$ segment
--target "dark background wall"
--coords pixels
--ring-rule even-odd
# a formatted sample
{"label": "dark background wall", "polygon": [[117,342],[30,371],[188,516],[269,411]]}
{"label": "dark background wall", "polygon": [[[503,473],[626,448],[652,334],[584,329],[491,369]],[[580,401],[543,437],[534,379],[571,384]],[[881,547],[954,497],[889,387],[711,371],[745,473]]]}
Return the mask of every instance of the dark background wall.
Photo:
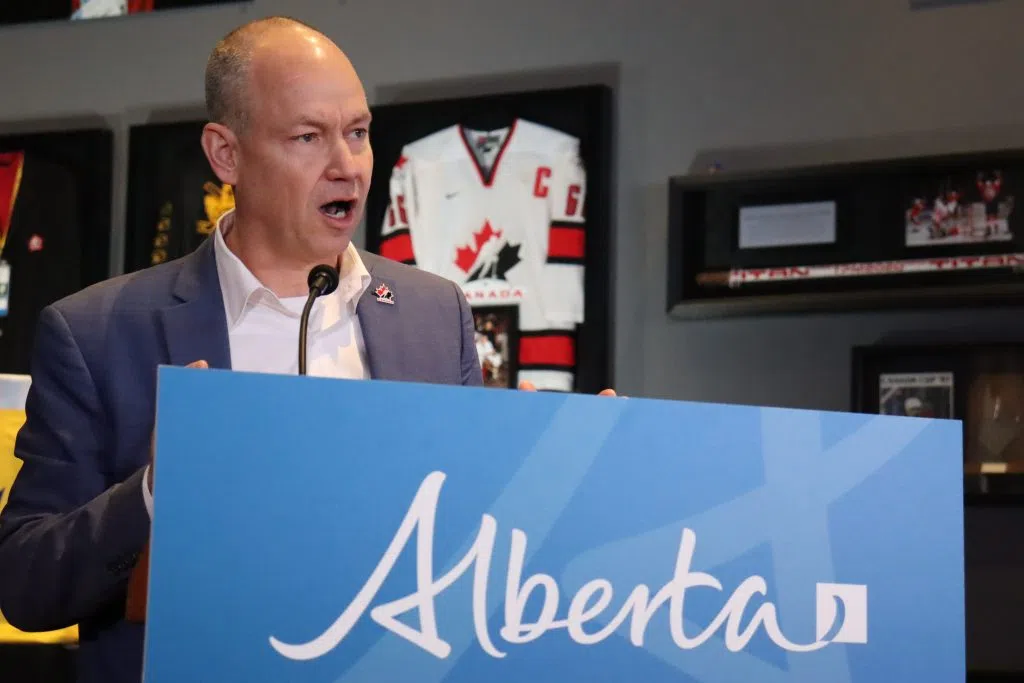
{"label": "dark background wall", "polygon": [[[850,347],[909,332],[936,339],[951,329],[982,335],[1024,330],[1018,309],[838,314],[687,323],[670,320],[665,313],[666,178],[718,161],[730,170],[928,152],[942,152],[1024,145],[1024,93],[1019,76],[1024,57],[1020,39],[1024,3],[1009,0],[911,13],[907,0],[430,0],[259,0],[254,3],[93,22],[19,26],[0,30],[0,131],[102,119],[117,129],[114,273],[123,247],[127,125],[201,106],[203,65],[211,45],[228,29],[257,16],[283,12],[313,23],[339,42],[357,64],[372,102],[602,80],[617,86],[614,288],[616,388],[631,395],[843,410],[850,406]],[[972,668],[1024,670],[1024,624],[1023,512],[1013,509],[971,510],[967,513],[969,662]]]}

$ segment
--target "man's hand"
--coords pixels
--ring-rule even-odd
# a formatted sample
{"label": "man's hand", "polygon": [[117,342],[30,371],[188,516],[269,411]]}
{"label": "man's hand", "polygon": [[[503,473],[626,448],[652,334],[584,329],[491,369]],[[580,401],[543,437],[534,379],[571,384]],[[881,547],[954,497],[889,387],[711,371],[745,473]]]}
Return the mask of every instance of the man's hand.
{"label": "man's hand", "polygon": [[[149,468],[147,474],[147,487],[152,495],[153,489],[154,463],[155,449],[155,430],[151,437],[151,442],[149,454]],[[204,360],[199,360],[191,363],[186,366],[187,368],[202,369],[208,369],[208,362]]]}
{"label": "man's hand", "polygon": [[[519,383],[519,389],[525,391],[537,391],[535,385],[531,382],[527,380],[524,380]],[[606,388],[598,393],[599,396],[617,396],[617,394],[612,388]]]}
{"label": "man's hand", "polygon": [[147,472],[147,485],[151,495],[153,491],[153,475],[154,465],[155,443],[155,431],[151,433],[151,443],[149,453],[149,464]]}

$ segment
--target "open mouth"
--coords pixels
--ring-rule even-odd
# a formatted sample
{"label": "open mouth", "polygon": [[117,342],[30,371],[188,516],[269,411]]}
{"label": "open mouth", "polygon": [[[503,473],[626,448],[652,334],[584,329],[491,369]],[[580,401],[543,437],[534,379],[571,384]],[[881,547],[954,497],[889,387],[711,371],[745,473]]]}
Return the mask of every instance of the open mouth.
{"label": "open mouth", "polygon": [[354,200],[338,200],[326,204],[320,207],[321,212],[329,217],[337,219],[342,219],[347,217],[352,209],[354,204]]}

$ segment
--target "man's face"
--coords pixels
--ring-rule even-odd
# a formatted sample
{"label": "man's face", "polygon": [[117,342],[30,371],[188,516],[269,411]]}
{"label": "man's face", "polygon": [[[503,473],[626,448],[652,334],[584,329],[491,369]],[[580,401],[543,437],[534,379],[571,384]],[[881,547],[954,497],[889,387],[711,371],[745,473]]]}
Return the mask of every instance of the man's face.
{"label": "man's face", "polygon": [[327,262],[333,264],[347,246],[364,212],[374,160],[369,139],[370,114],[362,85],[347,59],[331,45],[304,38],[295,45],[287,45],[272,57],[254,62],[248,97],[250,115],[247,128],[238,141],[236,203],[241,218],[255,224],[281,257],[301,263]]}

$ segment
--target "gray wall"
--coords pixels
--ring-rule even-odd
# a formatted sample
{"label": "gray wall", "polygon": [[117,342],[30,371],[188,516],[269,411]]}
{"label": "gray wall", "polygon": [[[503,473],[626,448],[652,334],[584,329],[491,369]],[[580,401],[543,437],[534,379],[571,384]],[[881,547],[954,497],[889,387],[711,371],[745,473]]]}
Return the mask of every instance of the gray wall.
{"label": "gray wall", "polygon": [[[693,323],[672,322],[665,315],[666,178],[719,159],[728,169],[1023,144],[1020,27],[1024,22],[1024,3],[1008,2],[911,13],[903,0],[453,0],[261,0],[252,4],[95,22],[8,28],[0,35],[0,118],[11,129],[40,118],[104,118],[123,133],[127,124],[158,113],[201,105],[203,64],[213,42],[231,27],[256,16],[283,12],[314,23],[340,43],[355,61],[373,103],[434,90],[437,94],[512,89],[570,82],[595,75],[618,85],[615,296],[615,385],[623,392],[638,395],[842,410],[848,408],[850,347],[894,333],[976,327],[1023,327],[1017,310],[837,315]],[[997,509],[969,514],[968,526],[990,531],[991,543],[969,549],[974,596],[982,585],[999,594],[991,603],[1000,613],[971,620],[971,660],[976,666],[1024,668],[1024,648],[1018,648],[1023,589],[1011,590],[1024,563],[999,548],[1021,543],[1017,513]],[[124,193],[121,175],[114,198],[117,228],[122,229]],[[117,161],[122,175],[125,162],[123,146]]]}
{"label": "gray wall", "polygon": [[[123,132],[126,124],[171,111],[201,107],[203,63],[213,42],[228,29],[252,17],[284,12],[319,25],[352,55],[374,103],[431,88],[441,94],[473,88],[479,91],[562,83],[594,75],[617,83],[617,206],[615,371],[617,388],[638,395],[837,409],[847,408],[849,344],[871,341],[890,329],[944,326],[961,315],[849,315],[712,323],[673,323],[664,314],[666,179],[715,158],[732,168],[1010,144],[1024,141],[1015,125],[1024,109],[1018,27],[1024,19],[1024,6],[1015,1],[910,13],[904,0],[621,0],[598,3],[586,0],[432,0],[428,4],[403,0],[259,0],[251,4],[82,23],[60,23],[3,29],[0,118],[10,128],[42,118],[103,118]],[[123,221],[124,188],[117,183],[114,220]],[[1008,314],[990,313],[987,318],[1002,321]]]}

